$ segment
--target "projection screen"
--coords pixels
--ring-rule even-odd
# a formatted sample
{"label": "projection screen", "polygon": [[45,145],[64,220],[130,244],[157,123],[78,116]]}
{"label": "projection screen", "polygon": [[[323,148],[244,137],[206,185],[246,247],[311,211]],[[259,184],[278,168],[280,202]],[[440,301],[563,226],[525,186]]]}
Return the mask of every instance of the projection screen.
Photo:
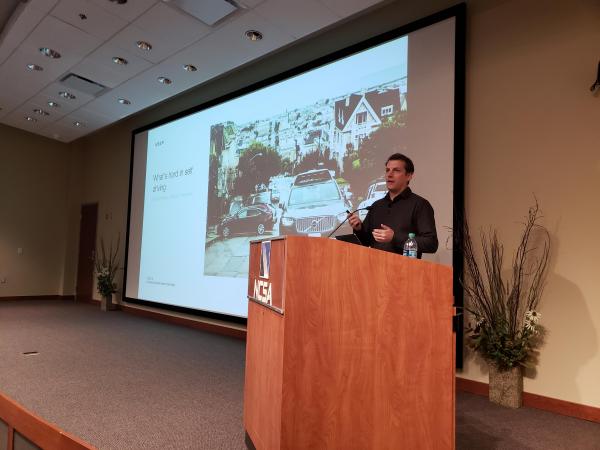
{"label": "projection screen", "polygon": [[[376,40],[310,70],[281,77],[269,84],[198,108],[183,117],[135,131],[133,137],[125,299],[243,318],[248,314],[246,297],[249,243],[253,239],[292,234],[324,237],[346,217],[346,210],[367,206],[386,193],[383,177],[386,158],[395,151],[406,154],[416,163],[411,189],[429,200],[434,209],[440,246],[437,253],[423,258],[452,266],[452,233],[455,199],[455,53],[456,17],[450,17],[404,35],[388,33],[384,40]],[[350,232],[342,227],[338,233]]]}

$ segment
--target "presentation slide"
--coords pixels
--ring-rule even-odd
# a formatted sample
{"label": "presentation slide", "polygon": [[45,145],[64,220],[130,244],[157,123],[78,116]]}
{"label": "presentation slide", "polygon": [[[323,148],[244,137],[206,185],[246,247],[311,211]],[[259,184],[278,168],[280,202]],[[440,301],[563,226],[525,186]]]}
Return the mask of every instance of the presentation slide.
{"label": "presentation slide", "polygon": [[[136,134],[134,144],[126,286],[126,298],[246,318],[249,241],[290,234],[325,238],[346,219],[346,211],[366,207],[386,194],[384,175],[386,157],[398,151],[407,155],[416,163],[411,189],[431,202],[435,210],[440,250],[426,259],[451,265],[451,231],[453,214],[454,50],[455,19],[451,18],[269,86]],[[335,234],[351,233],[351,229],[345,224]]]}

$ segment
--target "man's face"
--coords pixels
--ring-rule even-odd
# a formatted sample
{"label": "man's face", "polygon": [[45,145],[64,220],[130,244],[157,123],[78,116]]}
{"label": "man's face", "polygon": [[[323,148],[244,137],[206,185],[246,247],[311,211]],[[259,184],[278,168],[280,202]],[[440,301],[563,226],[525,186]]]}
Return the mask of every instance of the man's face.
{"label": "man's face", "polygon": [[405,169],[405,165],[404,161],[398,160],[390,160],[386,165],[386,186],[389,191],[394,194],[397,194],[403,191],[407,186],[413,175],[412,173],[407,173]]}

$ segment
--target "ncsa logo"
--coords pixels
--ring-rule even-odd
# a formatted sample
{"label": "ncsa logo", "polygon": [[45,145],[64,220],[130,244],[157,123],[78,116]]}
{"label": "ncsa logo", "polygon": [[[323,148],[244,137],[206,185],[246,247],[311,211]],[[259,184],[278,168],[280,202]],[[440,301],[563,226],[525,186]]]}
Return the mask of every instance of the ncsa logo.
{"label": "ncsa logo", "polygon": [[268,305],[272,305],[271,283],[265,280],[255,279],[254,286],[254,298]]}
{"label": "ncsa logo", "polygon": [[259,277],[263,279],[255,279],[254,286],[254,298],[269,305],[272,305],[271,283],[267,281],[269,277],[270,267],[271,241],[263,241],[261,244],[260,267]]}

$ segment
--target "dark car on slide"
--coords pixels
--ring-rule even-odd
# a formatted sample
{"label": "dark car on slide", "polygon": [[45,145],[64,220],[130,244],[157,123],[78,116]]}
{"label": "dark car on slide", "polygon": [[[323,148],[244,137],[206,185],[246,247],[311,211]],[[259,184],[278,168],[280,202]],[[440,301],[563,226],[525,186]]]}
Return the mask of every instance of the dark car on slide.
{"label": "dark car on slide", "polygon": [[234,234],[244,234],[263,235],[268,229],[272,231],[274,219],[272,211],[267,211],[259,207],[251,206],[241,208],[234,213],[223,218],[217,228],[217,232],[222,238],[227,238]]}

